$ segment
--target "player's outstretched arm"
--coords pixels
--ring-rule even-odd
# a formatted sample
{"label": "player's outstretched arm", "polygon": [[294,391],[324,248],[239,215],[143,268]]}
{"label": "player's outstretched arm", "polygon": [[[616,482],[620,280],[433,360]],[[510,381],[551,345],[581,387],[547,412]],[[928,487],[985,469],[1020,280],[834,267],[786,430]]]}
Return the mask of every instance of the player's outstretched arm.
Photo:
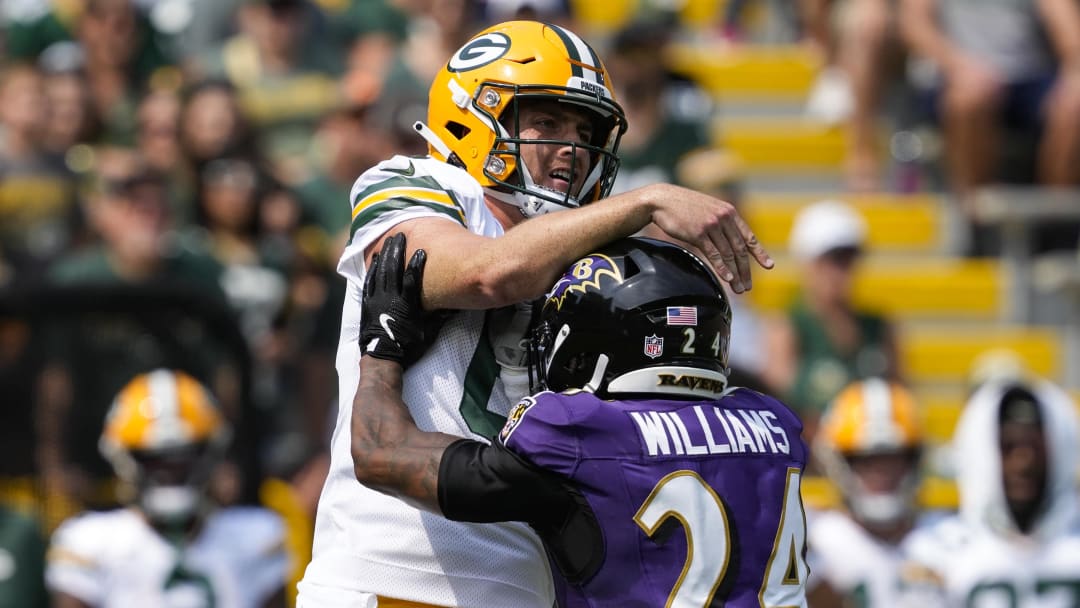
{"label": "player's outstretched arm", "polygon": [[[519,223],[499,238],[482,237],[447,222],[424,218],[403,222],[395,228],[406,234],[413,247],[427,250],[429,257],[423,292],[424,304],[430,309],[486,309],[508,305],[538,297],[569,264],[609,242],[650,228],[650,236],[681,242],[701,252],[718,273],[738,293],[752,288],[751,257],[762,267],[772,268],[773,261],[732,205],[724,201],[689,189],[660,183],[625,193],[573,210],[549,214]],[[378,240],[367,249],[372,252],[382,245]]]}

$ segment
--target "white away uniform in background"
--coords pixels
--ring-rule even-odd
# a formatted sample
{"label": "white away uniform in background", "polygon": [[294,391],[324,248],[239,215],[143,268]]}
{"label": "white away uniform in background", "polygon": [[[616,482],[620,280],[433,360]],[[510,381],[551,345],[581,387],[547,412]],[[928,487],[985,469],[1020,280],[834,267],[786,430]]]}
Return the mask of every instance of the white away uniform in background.
{"label": "white away uniform in background", "polygon": [[810,585],[818,581],[826,582],[837,592],[850,599],[852,608],[893,608],[899,606],[900,570],[903,560],[902,547],[904,541],[894,545],[878,539],[857,523],[845,512],[839,510],[807,511],[809,558],[811,568]]}
{"label": "white away uniform in background", "polygon": [[257,608],[285,586],[289,564],[284,547],[284,527],[278,515],[265,509],[236,507],[216,511],[209,516],[195,538],[180,551],[153,529],[139,513],[130,509],[87,513],[68,520],[57,529],[52,538],[46,570],[46,582],[51,592],[64,592],[96,608],[124,608],[143,607],[166,608]]}
{"label": "white away uniform in background", "polygon": [[1080,605],[1080,524],[1076,478],[1080,438],[1074,406],[1064,393],[1046,382],[1036,385],[1046,443],[1048,465],[1046,507],[1027,536],[1018,533],[1004,498],[999,445],[998,403],[1007,386],[990,382],[972,396],[958,425],[954,441],[957,456],[957,479],[960,491],[960,513],[910,536],[906,546],[909,559],[904,572],[917,586],[908,605],[977,608],[1075,608]]}
{"label": "white away uniform in background", "polygon": [[[360,304],[365,273],[364,249],[402,221],[426,217],[456,222],[479,236],[498,237],[504,230],[484,204],[482,187],[464,171],[435,159],[397,156],[364,173],[352,188],[353,234],[337,269],[348,280],[337,359],[339,378],[339,409],[332,439],[330,472],[319,502],[312,560],[300,585],[300,606],[370,606],[369,594],[442,606],[550,608],[554,600],[550,573],[542,544],[525,524],[475,524],[452,522],[361,485],[356,479],[352,462],[350,424],[353,398],[358,385]],[[464,311],[448,319],[433,347],[404,374],[403,397],[419,429],[487,441],[502,427],[509,408],[526,392],[524,386],[507,389],[490,335],[499,330],[491,325],[506,319],[483,311]]]}

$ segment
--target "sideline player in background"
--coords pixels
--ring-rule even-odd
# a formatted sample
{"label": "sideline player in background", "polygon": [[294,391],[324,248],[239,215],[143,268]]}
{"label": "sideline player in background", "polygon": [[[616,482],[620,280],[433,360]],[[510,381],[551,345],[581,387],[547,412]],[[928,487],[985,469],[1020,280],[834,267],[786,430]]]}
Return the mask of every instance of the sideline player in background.
{"label": "sideline player in background", "polygon": [[331,447],[331,468],[319,502],[312,560],[298,589],[302,607],[398,605],[551,607],[554,597],[542,545],[534,533],[522,524],[473,525],[449,521],[358,482],[356,473],[404,462],[411,456],[382,425],[379,411],[352,419],[353,401],[361,378],[359,341],[361,291],[369,259],[391,232],[406,233],[410,247],[426,249],[430,263],[421,291],[426,310],[454,309],[428,354],[406,373],[404,389],[413,422],[421,429],[487,441],[499,431],[511,406],[529,391],[523,341],[531,308],[517,305],[538,297],[571,262],[603,244],[647,227],[697,248],[738,293],[750,288],[750,257],[769,267],[773,263],[729,203],[673,185],[655,185],[608,198],[618,168],[617,147],[626,125],[603,66],[593,49],[575,34],[559,26],[516,20],[481,31],[456,52],[435,78],[429,94],[428,121],[415,126],[429,144],[430,157],[395,157],[362,174],[353,187],[351,239],[337,269],[348,280],[337,360],[340,405]]}
{"label": "sideline player in background", "polygon": [[907,606],[936,607],[1072,608],[1080,605],[1080,506],[1077,485],[1080,432],[1074,403],[1061,389],[1044,380],[1023,381],[990,379],[971,396],[957,426],[954,442],[960,499],[960,513],[913,534],[907,542],[909,561],[904,570],[917,585]]}
{"label": "sideline player in background", "polygon": [[599,606],[805,606],[805,523],[799,487],[806,457],[799,419],[785,405],[758,392],[727,386],[727,354],[732,312],[722,287],[703,262],[679,246],[650,239],[622,239],[576,261],[556,283],[541,307],[529,350],[541,391],[519,402],[493,444],[413,429],[402,393],[402,365],[423,348],[424,313],[418,297],[425,252],[417,251],[405,270],[403,236],[389,238],[365,287],[360,386],[353,421],[371,411],[397,412],[396,418],[382,417],[414,459],[411,468],[357,470],[358,476],[375,487],[387,487],[421,507],[454,520],[475,522],[526,521],[540,534],[551,561],[558,605],[563,608]]}
{"label": "sideline player in background", "polygon": [[808,535],[812,573],[808,594],[812,607],[844,606],[852,608],[892,608],[898,605],[902,543],[917,523],[916,495],[919,487],[923,436],[917,404],[913,395],[900,384],[877,378],[851,383],[834,398],[825,412],[813,443],[814,454],[829,478],[839,490],[844,502],[843,509],[809,512],[808,517]]}
{"label": "sideline player in background", "polygon": [[132,486],[135,501],[126,509],[82,514],[66,521],[53,533],[45,578],[53,599],[52,608],[114,608],[192,606],[223,608],[284,608],[288,560],[283,546],[284,527],[277,515],[267,509],[243,507],[213,508],[205,487],[224,454],[232,433],[207,389],[184,372],[161,369],[134,377],[118,394],[108,415],[99,446],[122,481]]}

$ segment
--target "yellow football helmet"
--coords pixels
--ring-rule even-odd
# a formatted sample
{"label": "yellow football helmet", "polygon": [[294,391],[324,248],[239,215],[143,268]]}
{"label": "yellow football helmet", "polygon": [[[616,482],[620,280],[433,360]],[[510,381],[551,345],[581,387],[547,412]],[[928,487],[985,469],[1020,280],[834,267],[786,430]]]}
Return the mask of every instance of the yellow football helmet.
{"label": "yellow football helmet", "polygon": [[231,436],[231,431],[209,391],[194,378],[180,371],[161,369],[137,376],[121,389],[110,408],[99,444],[100,451],[113,466],[119,478],[135,488],[138,505],[152,521],[164,523],[182,523],[197,515],[205,501],[205,486],[215,465],[220,461]]}
{"label": "yellow football helmet", "polygon": [[[833,399],[823,416],[814,441],[814,452],[828,475],[841,491],[849,507],[857,518],[872,524],[887,524],[908,516],[912,512],[919,479],[918,473],[923,437],[916,400],[908,390],[894,382],[874,378],[851,383]],[[904,461],[903,470],[885,475],[896,475],[891,483],[869,482],[856,468],[860,459],[864,462],[875,456],[900,456]]]}
{"label": "yellow football helmet", "polygon": [[[593,49],[573,32],[559,26],[531,21],[511,21],[492,26],[473,37],[451,57],[435,78],[429,92],[428,123],[416,122],[415,129],[427,140],[432,157],[461,167],[481,183],[489,195],[520,208],[527,217],[587,204],[609,194],[618,169],[617,147],[626,126],[625,114],[614,98],[607,71]],[[529,99],[545,99],[574,104],[596,115],[591,141],[586,144],[548,140],[527,140],[518,138],[518,102]],[[531,143],[561,143],[585,151],[591,158],[587,176],[570,175],[568,192],[564,193],[538,186],[519,155],[519,145]]]}

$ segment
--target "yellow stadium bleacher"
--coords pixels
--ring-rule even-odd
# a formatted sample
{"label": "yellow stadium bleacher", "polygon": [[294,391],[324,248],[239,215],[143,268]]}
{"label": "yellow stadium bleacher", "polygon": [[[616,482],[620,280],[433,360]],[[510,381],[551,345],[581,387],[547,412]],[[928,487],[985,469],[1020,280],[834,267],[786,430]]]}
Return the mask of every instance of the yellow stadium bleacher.
{"label": "yellow stadium bleacher", "polygon": [[736,155],[744,171],[754,173],[768,173],[772,172],[792,174],[815,172],[826,170],[839,171],[846,156],[845,132],[840,126],[831,126],[797,117],[754,118],[725,118],[714,121],[710,139],[715,145]]}
{"label": "yellow stadium bleacher", "polygon": [[669,49],[668,62],[673,69],[693,79],[717,99],[755,99],[801,101],[807,96],[821,67],[819,60],[804,47],[795,45],[744,45],[733,47],[704,44],[676,44]]}
{"label": "yellow stadium bleacher", "polygon": [[[866,260],[856,273],[855,300],[858,305],[890,316],[904,318],[939,318],[994,319],[999,318],[1002,305],[1002,282],[1007,279],[999,261],[987,259],[950,259],[937,257],[907,260]],[[800,266],[792,260],[781,260],[771,271],[759,271],[754,274],[754,287],[746,296],[757,310],[780,312],[798,298]]]}
{"label": "yellow stadium bleacher", "polygon": [[762,244],[771,250],[781,250],[787,248],[787,240],[796,215],[805,207],[817,201],[828,199],[841,200],[855,207],[866,220],[868,232],[867,247],[870,251],[899,251],[928,253],[940,248],[943,234],[943,203],[939,196],[931,194],[814,194],[751,194],[740,207],[741,212]]}
{"label": "yellow stadium bleacher", "polygon": [[[919,505],[927,509],[934,509],[955,510],[958,505],[958,493],[954,480],[932,476],[924,478],[919,488],[917,499]],[[802,479],[801,493],[805,506],[812,509],[829,509],[841,506],[842,498],[838,488],[826,477],[815,475],[809,475]]]}
{"label": "yellow stadium bleacher", "polygon": [[1015,353],[1031,373],[1057,381],[1060,375],[1063,352],[1062,336],[1057,329],[1025,326],[1003,326],[994,325],[966,328],[926,327],[904,328],[900,348],[901,365],[906,376],[912,384],[951,383],[955,386],[966,381],[978,356],[994,349],[1005,349]]}
{"label": "yellow stadium bleacher", "polygon": [[[920,406],[923,416],[923,426],[928,442],[932,444],[942,444],[951,441],[957,423],[965,405],[966,395],[961,392],[947,392],[931,390],[921,392],[917,391]],[[1080,390],[1074,390],[1069,392],[1079,417],[1080,415]]]}

